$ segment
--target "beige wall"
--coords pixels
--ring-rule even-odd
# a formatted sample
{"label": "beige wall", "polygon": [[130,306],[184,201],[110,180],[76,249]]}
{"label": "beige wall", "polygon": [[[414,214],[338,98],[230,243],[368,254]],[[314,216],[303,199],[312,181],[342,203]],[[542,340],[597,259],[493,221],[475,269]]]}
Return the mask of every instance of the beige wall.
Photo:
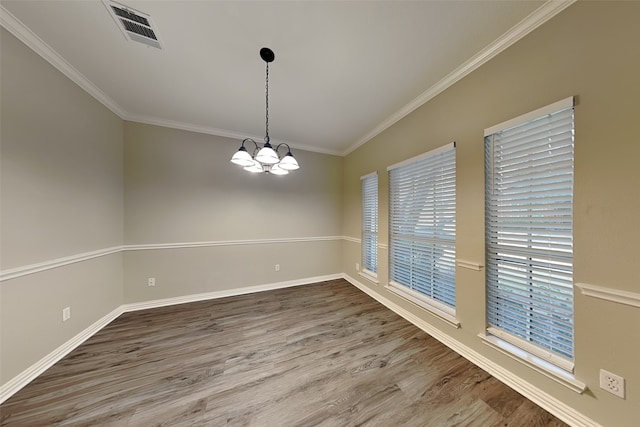
{"label": "beige wall", "polygon": [[[484,264],[484,200],[483,129],[572,95],[577,95],[575,162],[575,281],[621,290],[640,292],[636,262],[639,256],[640,228],[637,221],[640,210],[640,53],[640,2],[578,2],[464,79],[345,158],[344,210],[344,235],[360,237],[360,176],[375,170],[379,172],[381,244],[388,241],[388,185],[386,166],[457,140],[457,258]],[[575,305],[576,353],[576,377],[588,385],[589,391],[579,395],[481,344],[477,334],[484,330],[484,273],[457,268],[457,313],[463,327],[456,330],[388,292],[383,286],[367,283],[375,291],[406,308],[460,342],[492,360],[605,426],[636,426],[640,395],[640,370],[637,363],[640,350],[640,309],[629,306],[585,297],[576,290]],[[627,378],[627,399],[623,400],[598,389],[598,374],[600,367]],[[362,282],[367,281],[356,275],[354,264],[361,258],[358,243],[345,242],[344,271]],[[381,284],[388,283],[388,252],[380,249],[379,257]]]}
{"label": "beige wall", "polygon": [[[10,269],[119,245],[123,242],[122,120],[116,116],[2,28],[0,36],[2,57],[1,64],[1,269]],[[0,284],[1,310],[0,342],[2,353],[0,368],[0,378],[3,383],[15,376],[121,304],[122,296],[122,254],[114,254],[102,258],[5,281]],[[71,306],[71,320],[62,323],[62,309]]]}
{"label": "beige wall", "polygon": [[[241,143],[237,140],[143,124],[125,122],[125,239],[128,244],[155,244],[241,241],[267,239],[293,239],[342,235],[342,157],[293,150],[302,168],[286,176],[251,174],[228,162]],[[320,241],[261,244],[132,251],[125,252],[125,303],[135,302],[322,276],[341,272],[341,245],[339,241]],[[156,277],[156,288],[147,287],[147,277]],[[274,264],[280,264],[281,270],[275,273]]]}
{"label": "beige wall", "polygon": [[[122,302],[122,254],[117,253],[4,281],[1,285],[1,346],[0,384],[4,384],[31,367],[65,343],[80,334],[91,325],[120,306]],[[71,319],[62,323],[62,309],[71,306]]]}
{"label": "beige wall", "polygon": [[[339,274],[341,270],[342,241],[338,240],[289,243],[240,245],[129,251],[124,254],[125,278],[124,303],[135,303],[263,285],[276,285],[284,282],[309,283],[325,276]],[[156,279],[156,287],[148,287],[147,280],[150,276]],[[275,264],[280,264],[280,271],[276,272],[274,268]]]}
{"label": "beige wall", "polygon": [[[107,248],[129,245],[279,239],[285,243],[228,245],[194,248],[124,251],[2,281],[1,286],[1,384],[24,372],[123,303],[184,296],[251,286],[301,281],[341,273],[342,243],[338,237],[342,229],[342,157],[293,150],[303,168],[288,177],[250,175],[228,162],[240,141],[122,121],[3,29],[2,38],[2,204],[2,271],[6,271]],[[72,319],[63,323],[61,319],[64,307],[71,307]],[[148,288],[146,277],[156,277],[156,287]]]}
{"label": "beige wall", "polygon": [[[640,111],[639,2],[579,2],[344,159],[294,150],[302,168],[288,177],[250,175],[227,162],[239,141],[120,120],[5,31],[1,32],[1,115],[1,183],[2,269],[9,269],[112,246],[338,236],[360,237],[360,175],[379,170],[380,243],[387,243],[387,166],[452,141],[457,141],[457,257],[482,264],[484,257],[483,129],[567,96],[576,95],[575,281],[640,293],[638,274],[633,270],[640,233],[636,220],[639,209]],[[4,384],[120,304],[302,279],[340,272],[356,277],[354,265],[361,260],[358,243],[315,240],[304,242],[127,251],[1,282],[1,350],[0,381]],[[456,330],[373,284],[369,287],[421,317],[450,336],[604,425],[629,426],[640,402],[640,372],[636,363],[640,342],[638,309],[576,294],[576,374],[590,389],[581,396],[481,344],[476,335],[484,330],[484,273],[457,269],[458,316],[463,328]],[[627,400],[618,399],[597,389],[599,368],[604,368],[627,378]],[[387,281],[387,252],[381,249],[379,257],[381,285]],[[71,305],[73,319],[62,324],[61,310]],[[146,277],[156,277],[156,288],[146,287]],[[272,271],[275,263],[281,264],[281,272]]]}
{"label": "beige wall", "polygon": [[240,141],[227,138],[125,121],[125,238],[127,244],[166,243],[339,235],[341,231],[342,202],[341,197],[342,173],[342,157],[292,150],[302,168],[286,176],[251,174],[228,161],[240,145]]}

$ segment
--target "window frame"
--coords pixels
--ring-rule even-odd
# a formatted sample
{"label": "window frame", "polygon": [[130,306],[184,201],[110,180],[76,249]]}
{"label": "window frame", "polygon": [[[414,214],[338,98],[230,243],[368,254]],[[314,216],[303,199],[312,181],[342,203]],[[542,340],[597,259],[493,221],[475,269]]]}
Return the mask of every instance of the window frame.
{"label": "window frame", "polygon": [[[460,323],[456,318],[455,299],[455,288],[456,266],[455,261],[456,225],[456,143],[453,142],[422,154],[392,165],[387,168],[389,176],[389,278],[387,289],[434,314],[455,327],[459,327]],[[395,271],[402,266],[405,270]],[[444,225],[434,225],[442,221]],[[400,200],[408,197],[405,203]],[[401,275],[405,283],[400,282]]]}
{"label": "window frame", "polygon": [[[377,275],[378,265],[378,250],[379,216],[378,208],[379,192],[378,173],[376,171],[361,177],[361,194],[362,198],[361,215],[361,261],[359,274],[371,281],[378,283]],[[368,259],[372,261],[375,265],[369,264]],[[372,252],[368,258],[368,252]],[[368,220],[367,221],[367,217],[372,217]]]}
{"label": "window frame", "polygon": [[[573,324],[575,318],[573,290],[573,209],[575,124],[574,109],[574,97],[570,97],[486,129],[485,134],[485,244],[487,305],[486,309],[487,323],[485,341],[502,351],[506,351],[557,376],[566,377],[562,372],[572,374],[575,366],[575,335]],[[570,144],[565,138],[556,143],[546,133],[527,143],[528,149],[519,151],[517,157],[498,156],[493,153],[495,135],[536,125],[536,121],[547,120],[546,128],[551,129],[550,119],[570,115],[570,125],[562,127],[564,136],[570,135]],[[508,200],[519,196],[528,198],[530,228],[523,225],[527,220],[515,220],[502,210]],[[498,180],[495,162],[498,157],[500,163],[515,160],[523,166],[509,165],[509,190],[495,190]],[[511,304],[517,286],[516,282],[522,278],[528,276],[526,287],[530,288],[528,301],[519,295],[517,304]],[[570,350],[555,351],[558,342],[563,341],[557,331],[570,325]],[[530,164],[529,159],[535,159],[534,155],[528,155],[528,150],[546,150],[555,157],[546,163],[536,159]],[[566,162],[558,167],[558,174],[564,174],[562,178],[557,178],[549,171],[549,164],[560,160]],[[518,234],[522,236],[518,241],[507,244],[501,243]],[[544,206],[554,215],[534,211],[537,206]],[[561,250],[557,249],[562,239],[571,243],[569,252],[564,244]],[[541,249],[542,244],[534,242],[545,237],[549,249]],[[538,178],[536,172],[546,170],[550,177]],[[571,198],[568,207],[564,199],[561,212],[559,199],[567,197]],[[555,313],[555,303],[564,311],[560,318]],[[558,291],[560,303],[548,295]],[[559,197],[544,188],[558,188]],[[556,217],[562,217],[562,227],[553,223]],[[508,261],[509,256],[522,258],[522,262]],[[541,266],[541,260],[549,259],[547,269]],[[518,176],[526,169],[529,179]],[[563,251],[560,261],[555,260],[559,251]],[[570,318],[568,322],[557,320],[564,316]],[[567,220],[570,224],[569,237],[566,230]],[[531,271],[522,277],[524,269]],[[537,189],[537,197],[530,195]],[[571,305],[566,306],[568,295]],[[527,307],[530,311],[518,312]],[[510,274],[515,278],[505,279]],[[493,323],[503,323],[503,327]]]}

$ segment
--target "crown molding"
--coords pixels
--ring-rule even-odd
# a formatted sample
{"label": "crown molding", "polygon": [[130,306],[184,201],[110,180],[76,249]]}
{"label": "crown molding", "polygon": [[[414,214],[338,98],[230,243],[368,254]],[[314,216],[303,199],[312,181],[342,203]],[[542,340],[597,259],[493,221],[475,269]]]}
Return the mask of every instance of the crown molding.
{"label": "crown molding", "polygon": [[[330,155],[346,156],[463,78],[571,5],[578,0],[549,0],[536,10],[478,53],[389,117],[344,151],[327,149],[320,147],[299,144],[278,140],[272,140],[273,143],[285,143],[296,149]],[[151,117],[139,116],[129,113],[103,92],[52,48],[41,39],[2,5],[0,3],[0,25],[6,29],[66,76],[123,120],[236,139],[252,138],[258,141],[263,137],[243,134],[239,132]]]}
{"label": "crown molding", "polygon": [[[246,138],[250,138],[258,142],[262,141],[264,137],[228,130],[204,126],[152,117],[142,116],[138,116],[130,114],[123,118],[128,121],[133,122],[164,127],[181,130],[229,138],[236,140],[243,140]],[[275,139],[271,139],[271,145],[276,145],[282,143],[288,144],[292,148],[307,151],[325,154],[341,156],[343,152],[336,150],[331,150],[319,147],[304,145],[282,140]]]}
{"label": "crown molding", "polygon": [[340,154],[346,156],[408,115],[496,56],[571,5],[578,0],[549,0],[478,53],[421,94],[385,120]]}
{"label": "crown molding", "polygon": [[0,3],[0,25],[39,55],[67,77],[122,119],[125,119],[127,115],[126,111],[96,86],[52,48],[41,39],[2,5]]}
{"label": "crown molding", "polygon": [[[137,116],[129,113],[101,90],[39,37],[0,3],[0,25],[8,31],[89,94],[123,120],[212,135],[241,140],[247,138],[251,138],[260,142],[264,137],[244,134],[239,132],[152,117]],[[307,151],[340,156],[342,151],[293,143],[286,141],[271,139],[273,144],[285,143],[296,149]]]}
{"label": "crown molding", "polygon": [[125,118],[125,120],[132,122],[151,125],[192,132],[212,135],[234,139],[252,138],[260,141],[263,138],[250,135],[243,135],[238,132],[222,129],[175,121],[153,117],[128,114]]}

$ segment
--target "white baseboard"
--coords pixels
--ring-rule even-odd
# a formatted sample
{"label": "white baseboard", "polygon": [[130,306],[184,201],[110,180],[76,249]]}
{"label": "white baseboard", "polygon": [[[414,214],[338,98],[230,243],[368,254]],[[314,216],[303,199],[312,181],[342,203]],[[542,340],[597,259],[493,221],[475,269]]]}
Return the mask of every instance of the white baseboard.
{"label": "white baseboard", "polygon": [[0,386],[0,405],[56,363],[123,313],[128,312],[185,303],[233,296],[310,284],[343,278],[342,273],[311,277],[300,279],[246,287],[184,296],[122,305],[95,322],[15,377]]}
{"label": "white baseboard", "polygon": [[260,292],[285,288],[315,283],[343,278],[343,274],[339,273],[338,274],[326,275],[273,283],[211,292],[181,296],[142,302],[125,304],[121,307],[124,312],[128,312],[148,309],[193,302],[222,298]]}
{"label": "white baseboard", "polygon": [[211,299],[228,297],[315,283],[343,278],[388,308],[415,325],[479,367],[483,369],[516,391],[570,425],[578,427],[603,427],[594,421],[545,392],[529,383],[476,351],[457,341],[425,321],[369,288],[351,276],[342,273],[246,287],[136,303],[122,305],[100,319],[27,369],[0,387],[0,403],[5,401],[81,344],[123,313],[127,312]]}
{"label": "white baseboard", "polygon": [[528,399],[535,403],[571,426],[580,427],[602,427],[602,426],[571,407],[521,378],[490,359],[449,336],[422,319],[369,288],[348,274],[342,275],[347,281],[405,319],[421,329],[457,353],[484,370]]}
{"label": "white baseboard", "polygon": [[118,307],[94,323],[41,359],[30,367],[0,387],[0,404],[5,401],[72,351],[119,316],[122,312],[122,307]]}

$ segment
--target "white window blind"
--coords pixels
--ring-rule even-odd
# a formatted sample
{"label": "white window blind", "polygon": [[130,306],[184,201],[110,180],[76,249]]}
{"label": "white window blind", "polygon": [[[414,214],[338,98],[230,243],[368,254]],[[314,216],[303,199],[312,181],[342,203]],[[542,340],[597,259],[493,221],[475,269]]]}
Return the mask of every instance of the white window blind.
{"label": "white window blind", "polygon": [[573,330],[573,206],[574,122],[573,98],[569,98],[532,113],[485,131],[486,196],[486,252],[487,310],[488,332],[568,371],[573,369],[574,347]]}
{"label": "white window blind", "polygon": [[451,315],[455,315],[455,240],[456,178],[455,143],[445,146],[404,162],[389,167],[390,204],[390,238],[389,242],[390,262],[390,285],[401,290],[406,289],[411,297],[416,295],[424,302]]}
{"label": "white window blind", "polygon": [[378,213],[378,179],[377,172],[375,172],[361,177],[362,185],[362,231],[361,235],[362,249],[362,267],[365,273],[376,277],[377,273]]}

